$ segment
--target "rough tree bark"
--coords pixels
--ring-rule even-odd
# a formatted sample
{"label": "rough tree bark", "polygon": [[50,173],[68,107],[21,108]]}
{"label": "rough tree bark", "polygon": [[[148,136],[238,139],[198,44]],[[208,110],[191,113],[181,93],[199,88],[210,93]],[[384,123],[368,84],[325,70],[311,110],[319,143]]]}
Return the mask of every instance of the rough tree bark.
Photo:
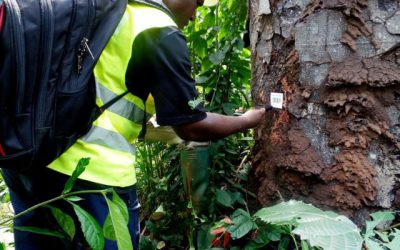
{"label": "rough tree bark", "polygon": [[360,224],[372,210],[387,208],[400,208],[400,21],[400,0],[249,0],[250,30],[253,69],[252,95],[258,104],[269,103],[269,92],[284,92],[288,108],[283,111],[274,111],[268,114],[264,124],[257,130],[253,177],[258,185],[255,190],[262,206],[281,199],[299,199],[324,208],[333,209],[351,217]]}

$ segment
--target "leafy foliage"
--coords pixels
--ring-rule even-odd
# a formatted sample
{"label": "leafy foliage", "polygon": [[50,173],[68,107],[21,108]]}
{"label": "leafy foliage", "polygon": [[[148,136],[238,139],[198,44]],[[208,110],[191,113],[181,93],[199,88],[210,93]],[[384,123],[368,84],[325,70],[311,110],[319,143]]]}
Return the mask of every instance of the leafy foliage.
{"label": "leafy foliage", "polygon": [[[365,246],[370,250],[378,250],[385,249],[394,250],[399,248],[400,244],[400,230],[395,228],[397,225],[391,226],[387,226],[396,218],[392,212],[377,212],[371,214],[372,220],[366,222],[366,227],[364,235]],[[380,225],[385,225],[386,222],[386,230],[378,229],[376,228]]]}
{"label": "leafy foliage", "polygon": [[[129,250],[133,249],[132,241],[129,232],[127,225],[128,223],[128,213],[127,208],[125,204],[118,196],[114,191],[113,196],[113,200],[108,199],[105,195],[106,201],[110,211],[108,218],[108,224],[112,224],[112,227],[107,227],[113,229],[113,233],[107,233],[107,235],[112,235],[111,239],[117,241],[118,249],[124,249]],[[107,218],[105,223],[107,226]]]}
{"label": "leafy foliage", "polygon": [[[232,250],[277,249],[294,249],[315,250],[319,246],[326,247],[326,242],[334,236],[330,235],[340,229],[340,235],[354,235],[353,241],[359,246],[360,237],[358,229],[347,219],[330,212],[324,212],[310,205],[294,201],[261,210],[252,217],[249,204],[256,196],[247,189],[247,177],[250,169],[249,158],[253,140],[250,133],[242,133],[212,143],[210,150],[212,158],[210,184],[206,194],[208,201],[205,213],[193,209],[192,203],[184,191],[179,162],[180,147],[157,143],[140,143],[137,152],[137,185],[142,205],[142,214],[145,226],[140,249],[228,249]],[[203,103],[208,111],[232,115],[235,109],[241,107],[250,108],[250,51],[244,47],[243,38],[245,32],[246,0],[220,0],[216,7],[200,9],[195,23],[189,26],[186,32],[193,68],[193,73],[200,96],[188,104],[193,108]],[[84,199],[84,195],[71,192],[75,181],[89,163],[87,159],[82,159],[65,187],[63,194],[58,198],[71,202],[80,220],[80,224],[91,247],[99,250],[104,243],[104,238],[116,240],[119,249],[131,249],[130,238],[126,231],[128,216],[125,204],[121,201],[116,193],[109,190],[99,190],[109,206],[110,212],[102,229],[78,204],[80,200]],[[399,249],[400,233],[396,226],[381,228],[382,223],[389,223],[394,219],[391,212],[374,213],[364,233],[364,241],[369,250],[388,250]],[[57,237],[65,237],[71,239],[75,233],[69,217],[50,206],[51,211],[63,230],[62,232],[51,232]],[[2,202],[9,202],[9,197],[4,187],[4,183],[0,178],[0,197]],[[24,228],[37,233],[49,234],[48,230],[29,228]],[[340,244],[347,236],[334,242]],[[5,247],[0,242],[0,250]],[[317,239],[314,234],[320,234]]]}
{"label": "leafy foliage", "polygon": [[14,230],[26,231],[29,232],[46,235],[55,237],[60,238],[65,238],[65,236],[64,234],[60,232],[47,229],[43,228],[32,227],[26,226],[16,226],[18,227],[14,227]]}
{"label": "leafy foliage", "polygon": [[84,210],[79,206],[75,204],[72,204],[75,212],[81,224],[82,230],[85,237],[91,248],[95,250],[100,250],[104,248],[105,242],[104,236],[103,236],[101,227],[100,226],[97,221],[93,218],[94,217]]}
{"label": "leafy foliage", "polygon": [[[193,75],[196,76],[196,82],[201,96],[207,104],[207,109],[211,111],[224,113],[229,115],[233,114],[234,109],[240,107],[249,107],[250,73],[250,51],[244,47],[243,36],[245,32],[245,25],[247,9],[246,5],[246,1],[233,1],[221,0],[217,6],[212,8],[200,8],[196,21],[191,24],[186,31],[186,35],[191,52],[193,68]],[[236,13],[233,15],[228,13]]]}
{"label": "leafy foliage", "polygon": [[318,246],[324,249],[340,250],[344,249],[353,250],[361,250],[362,240],[359,229],[355,224],[345,217],[331,212],[325,212],[309,204],[297,201],[288,201],[272,207],[264,208],[257,212],[255,216],[266,222],[281,225],[291,225],[295,226],[293,233],[300,235],[302,240],[308,240],[311,246]]}
{"label": "leafy foliage", "polygon": [[68,236],[70,240],[73,240],[75,233],[75,225],[73,220],[71,216],[65,213],[61,210],[59,208],[48,205],[47,207],[50,209],[53,216],[55,218],[57,222],[63,230]]}
{"label": "leafy foliage", "polygon": [[[75,223],[71,216],[58,208],[50,205],[53,201],[64,200],[70,203],[80,223],[81,228],[87,242],[91,249],[98,250],[103,249],[105,245],[105,236],[109,239],[116,241],[119,249],[133,249],[131,237],[128,230],[128,210],[126,205],[113,189],[81,191],[72,192],[74,184],[78,178],[84,171],[90,160],[89,158],[83,158],[78,163],[73,173],[66,183],[63,191],[61,195],[50,200],[45,201],[13,217],[21,216],[35,209],[47,207],[63,231],[52,230],[41,228],[25,226],[14,227],[14,229],[66,239],[73,240],[76,232],[76,228]],[[76,203],[84,199],[77,195],[96,194],[103,195],[109,208],[109,212],[103,229],[99,224],[95,218]],[[0,222],[0,227],[7,224],[7,220]],[[111,192],[113,198],[110,200],[106,195]]]}
{"label": "leafy foliage", "polygon": [[84,158],[80,159],[73,173],[69,179],[68,179],[66,184],[62,193],[64,194],[69,193],[72,189],[74,185],[74,184],[80,175],[85,171],[86,167],[89,163],[90,159],[88,158]]}

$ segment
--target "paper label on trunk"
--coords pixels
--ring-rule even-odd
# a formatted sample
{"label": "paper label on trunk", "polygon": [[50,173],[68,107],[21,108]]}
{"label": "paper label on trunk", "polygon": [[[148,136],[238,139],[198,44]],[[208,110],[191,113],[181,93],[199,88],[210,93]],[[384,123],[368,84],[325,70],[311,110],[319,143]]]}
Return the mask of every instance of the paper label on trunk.
{"label": "paper label on trunk", "polygon": [[275,108],[282,109],[283,107],[283,93],[278,93],[272,92],[270,96],[270,102],[272,107]]}

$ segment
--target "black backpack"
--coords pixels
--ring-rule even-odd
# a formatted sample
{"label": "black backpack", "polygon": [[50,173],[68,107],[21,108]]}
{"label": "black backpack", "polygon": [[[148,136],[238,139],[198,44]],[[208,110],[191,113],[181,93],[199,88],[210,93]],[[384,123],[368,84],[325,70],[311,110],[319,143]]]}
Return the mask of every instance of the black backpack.
{"label": "black backpack", "polygon": [[126,8],[127,0],[4,0],[5,8],[5,16],[3,28],[0,35],[0,168],[5,168],[19,170],[35,169],[46,166],[66,150],[81,136],[89,130],[93,121],[99,115],[99,108],[95,103],[95,80],[92,72],[97,60],[119,22]]}

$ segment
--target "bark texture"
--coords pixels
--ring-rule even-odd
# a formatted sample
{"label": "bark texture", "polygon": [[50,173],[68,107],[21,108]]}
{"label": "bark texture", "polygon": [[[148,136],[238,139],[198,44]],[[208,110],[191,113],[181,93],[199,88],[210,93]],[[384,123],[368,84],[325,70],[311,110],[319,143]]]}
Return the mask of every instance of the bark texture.
{"label": "bark texture", "polygon": [[250,34],[253,68],[252,95],[257,104],[269,103],[269,93],[283,91],[287,109],[268,113],[265,122],[256,132],[257,141],[253,163],[255,188],[260,204],[266,205],[279,199],[298,199],[315,204],[319,207],[333,209],[349,216],[361,223],[371,211],[384,208],[399,208],[400,200],[400,1],[394,0],[249,0]]}

